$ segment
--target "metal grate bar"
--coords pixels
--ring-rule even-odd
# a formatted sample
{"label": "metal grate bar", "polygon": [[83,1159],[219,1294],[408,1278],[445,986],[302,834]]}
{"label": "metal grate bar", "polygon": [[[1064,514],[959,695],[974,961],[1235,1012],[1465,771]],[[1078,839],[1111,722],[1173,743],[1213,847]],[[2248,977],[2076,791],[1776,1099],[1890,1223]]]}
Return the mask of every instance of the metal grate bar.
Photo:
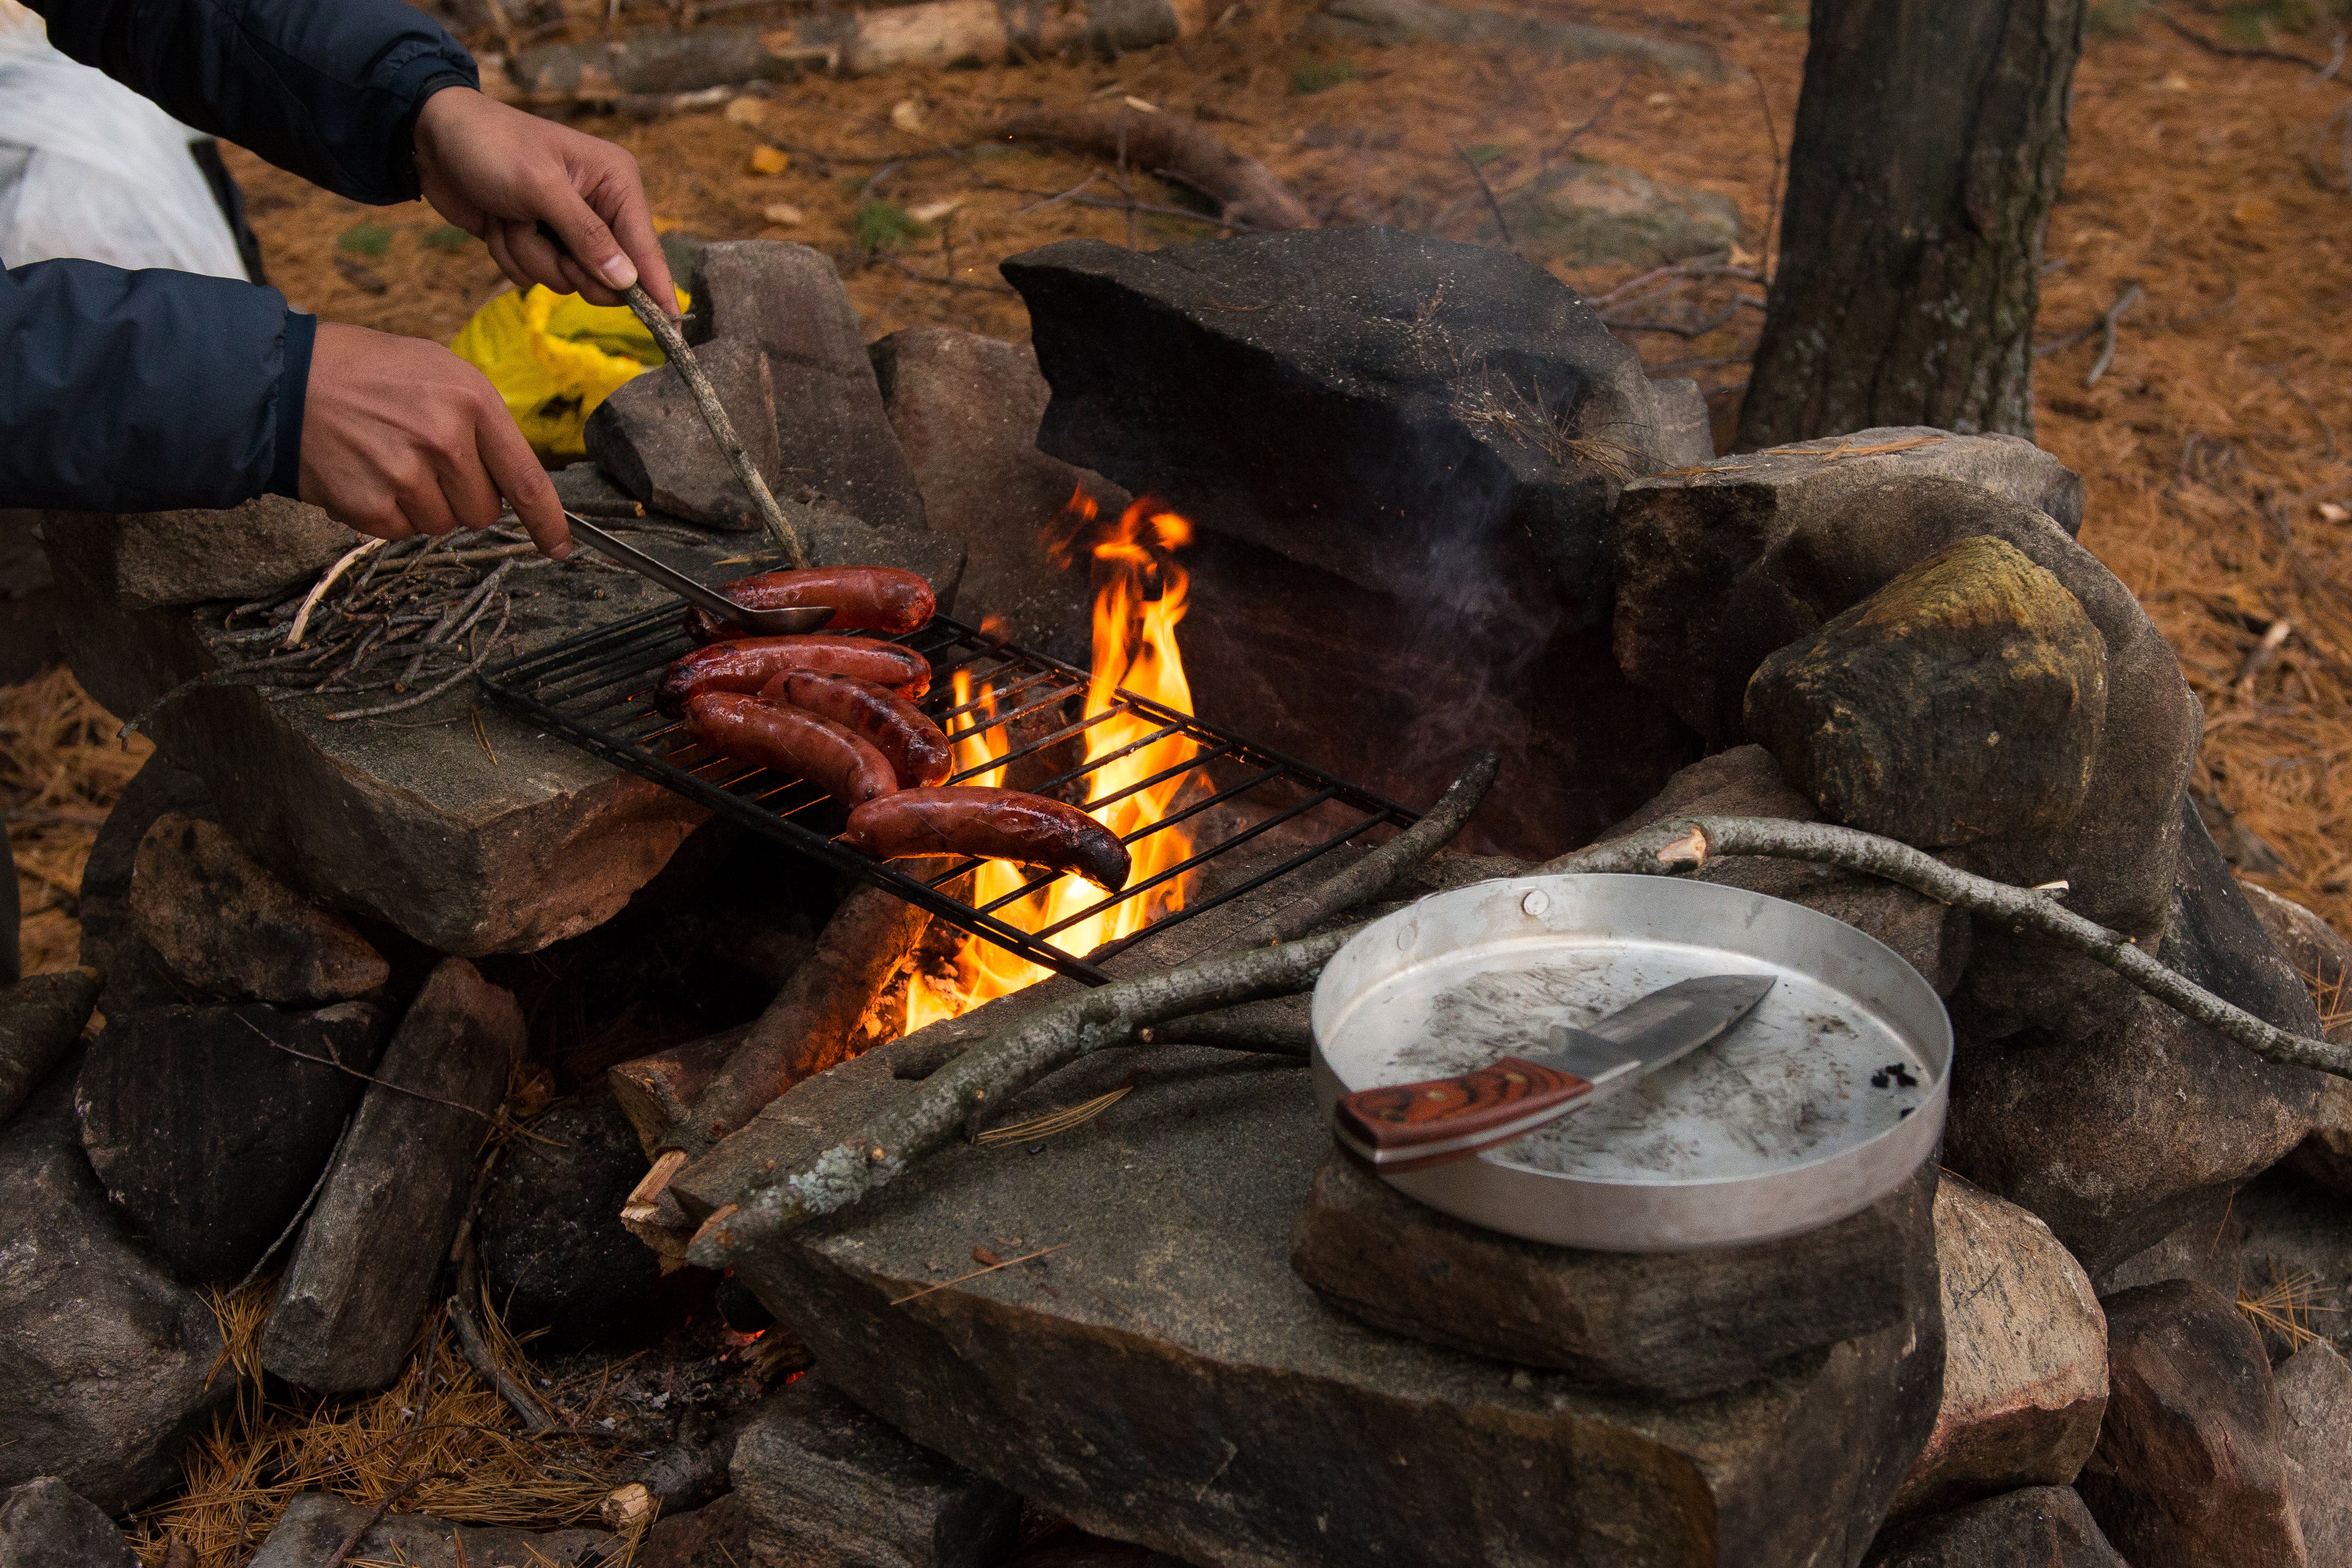
{"label": "metal grate bar", "polygon": [[[676,607],[643,612],[507,662],[479,677],[488,698],[543,730],[839,871],[856,875],[1025,960],[1094,985],[1108,980],[1100,964],[1151,933],[1232,901],[1381,826],[1409,826],[1416,812],[1256,743],[1119,688],[1100,714],[1076,716],[1041,737],[998,753],[958,779],[1007,766],[1123,715],[1152,727],[1150,733],[1055,775],[1039,789],[1065,792],[1115,762],[1175,739],[1194,747],[1192,757],[1085,804],[1091,812],[1224,761],[1244,764],[1247,777],[1127,837],[1135,843],[1275,783],[1301,791],[1292,803],[1040,932],[1023,931],[995,912],[1057,881],[1051,874],[1026,879],[1018,891],[978,908],[949,889],[982,862],[961,860],[943,875],[923,877],[848,849],[834,838],[840,809],[814,785],[709,752],[691,738],[681,721],[653,707],[653,693],[668,664],[694,646]],[[941,616],[921,631],[896,640],[931,659],[935,682],[924,708],[943,728],[992,706],[1000,711],[950,732],[964,746],[1009,726],[1086,697],[1094,685],[1088,673]],[[1336,802],[1351,809],[1352,821],[1266,871],[1182,908],[1160,912],[1130,935],[1087,956],[1068,953],[1051,939],[1097,915],[1163,888],[1274,829]],[[946,680],[960,669],[971,679],[971,695],[958,705]]]}

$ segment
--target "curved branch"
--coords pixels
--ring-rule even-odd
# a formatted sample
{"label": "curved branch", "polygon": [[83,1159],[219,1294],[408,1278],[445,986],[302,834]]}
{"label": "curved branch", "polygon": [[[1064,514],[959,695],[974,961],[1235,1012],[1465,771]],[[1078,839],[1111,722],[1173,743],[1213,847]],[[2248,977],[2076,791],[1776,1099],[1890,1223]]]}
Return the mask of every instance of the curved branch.
{"label": "curved branch", "polygon": [[1773,819],[1702,817],[1671,821],[1611,843],[1558,858],[1538,869],[1546,873],[1679,874],[1700,869],[1711,857],[1751,855],[1805,861],[1881,877],[1936,900],[2036,933],[2108,967],[2189,1019],[2270,1060],[2352,1079],[2352,1049],[2282,1030],[2202,988],[2137,947],[2129,938],[2063,908],[2055,889],[2021,889],[1953,868],[1929,854],[1885,837],[1846,827]]}
{"label": "curved branch", "polygon": [[1350,926],[1286,945],[1223,955],[1108,986],[1024,1016],[995,1038],[971,1048],[912,1089],[904,1101],[856,1136],[824,1151],[805,1167],[715,1212],[693,1239],[688,1257],[698,1265],[725,1268],[742,1249],[794,1230],[813,1219],[847,1207],[901,1176],[919,1156],[946,1143],[981,1106],[1001,1101],[1084,1054],[1132,1041],[1140,1028],[1208,1009],[1293,993],[1306,987],[1358,927]]}

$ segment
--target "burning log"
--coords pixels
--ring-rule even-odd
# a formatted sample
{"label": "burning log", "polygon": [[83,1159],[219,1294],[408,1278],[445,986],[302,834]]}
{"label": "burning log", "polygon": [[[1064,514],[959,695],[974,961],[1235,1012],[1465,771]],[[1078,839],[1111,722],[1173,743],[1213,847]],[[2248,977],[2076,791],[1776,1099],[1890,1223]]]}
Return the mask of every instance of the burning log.
{"label": "burning log", "polygon": [[1037,110],[1005,121],[993,133],[998,140],[1052,141],[1183,184],[1216,204],[1221,217],[1232,226],[1263,230],[1293,230],[1318,226],[1305,205],[1265,165],[1226,146],[1214,133],[1193,120],[1160,111],[1132,111],[1124,108],[1113,115],[1080,110]]}
{"label": "burning log", "polygon": [[77,1040],[96,1006],[103,978],[95,968],[83,967],[71,972],[28,977],[0,996],[0,1123],[5,1123],[28,1099]]}
{"label": "burning log", "polygon": [[671,1143],[698,1154],[746,1123],[784,1089],[847,1058],[855,1029],[918,943],[929,920],[925,913],[878,889],[860,888],[845,898],[820,937],[815,953],[802,965],[696,1100],[689,1119],[672,1129]]}

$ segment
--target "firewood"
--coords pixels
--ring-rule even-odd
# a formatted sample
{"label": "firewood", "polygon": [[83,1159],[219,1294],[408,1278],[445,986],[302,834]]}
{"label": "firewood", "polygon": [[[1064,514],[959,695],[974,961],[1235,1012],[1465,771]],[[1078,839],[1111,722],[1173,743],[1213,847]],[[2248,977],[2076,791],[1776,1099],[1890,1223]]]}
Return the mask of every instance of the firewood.
{"label": "firewood", "polygon": [[724,1061],[742,1042],[749,1026],[618,1063],[607,1071],[607,1082],[615,1102],[637,1134],[649,1160],[657,1158],[675,1128],[688,1122],[692,1107]]}
{"label": "firewood", "polygon": [[740,1128],[783,1090],[851,1055],[851,1037],[882,989],[890,981],[921,936],[929,917],[924,912],[877,888],[861,887],[846,897],[821,936],[815,951],[798,969],[698,1098],[689,1119],[675,1127],[667,1144],[699,1155],[718,1139]]}
{"label": "firewood", "polygon": [[85,967],[70,971],[26,977],[0,996],[0,1123],[4,1123],[22,1106],[74,1043],[94,1010],[104,978],[95,969]]}
{"label": "firewood", "polygon": [[1221,216],[1233,225],[1260,230],[1290,230],[1317,226],[1304,204],[1265,165],[1226,146],[1214,133],[1194,120],[1167,112],[1139,110],[1130,107],[1113,113],[1075,109],[1042,109],[1014,117],[995,128],[996,140],[1052,141],[1105,159],[1123,159],[1124,164],[1187,186],[1216,204]]}

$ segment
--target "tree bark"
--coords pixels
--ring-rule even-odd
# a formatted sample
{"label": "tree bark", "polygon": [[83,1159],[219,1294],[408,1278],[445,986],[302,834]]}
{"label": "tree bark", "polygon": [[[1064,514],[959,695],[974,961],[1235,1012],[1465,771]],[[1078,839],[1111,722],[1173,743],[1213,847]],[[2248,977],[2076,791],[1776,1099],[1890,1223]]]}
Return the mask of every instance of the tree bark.
{"label": "tree bark", "polygon": [[2063,177],[2073,75],[2082,42],[2086,0],[1815,0],[1776,271],[1736,444],[1745,451],[1876,426],[1916,424],[2032,436],[2032,345],[2044,225]]}

